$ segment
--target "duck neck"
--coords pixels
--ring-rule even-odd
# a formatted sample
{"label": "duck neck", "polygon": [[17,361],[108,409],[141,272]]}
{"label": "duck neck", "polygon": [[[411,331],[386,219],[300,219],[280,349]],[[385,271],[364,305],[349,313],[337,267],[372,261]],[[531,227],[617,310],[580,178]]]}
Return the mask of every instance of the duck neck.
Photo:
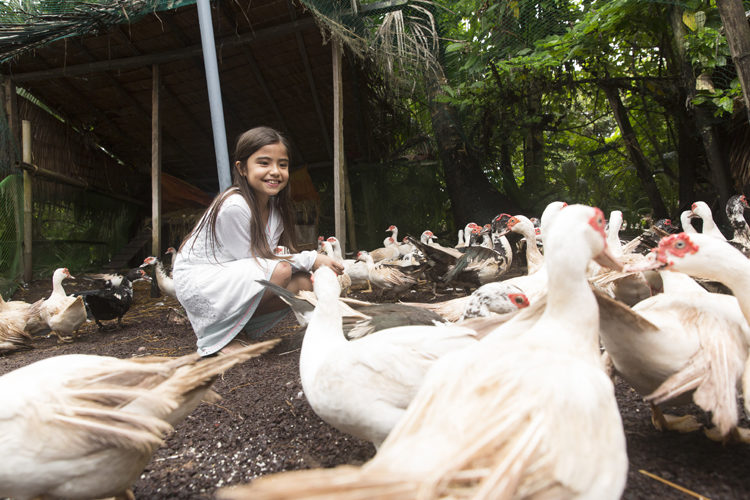
{"label": "duck neck", "polygon": [[52,295],[58,296],[62,296],[67,295],[65,291],[62,284],[64,277],[62,274],[55,274],[53,277],[53,282]]}
{"label": "duck neck", "polygon": [[545,342],[565,351],[590,356],[593,361],[599,364],[600,354],[598,334],[599,312],[595,297],[586,278],[586,270],[589,259],[582,259],[580,255],[566,252],[561,255],[547,257],[557,260],[547,264],[548,284],[547,305],[540,322],[550,322],[555,328],[541,328],[545,333]]}
{"label": "duck neck", "polygon": [[530,273],[534,270],[538,270],[544,261],[544,258],[536,244],[536,234],[532,227],[531,231],[524,231],[523,235],[526,246],[526,255],[528,272]]}
{"label": "duck neck", "polygon": [[320,361],[326,359],[328,353],[332,347],[347,342],[344,336],[342,324],[342,316],[338,304],[338,297],[331,296],[327,297],[319,297],[305,332],[301,348],[300,359],[300,374],[303,381],[309,380],[317,369]]}
{"label": "duck neck", "polygon": [[716,259],[711,275],[706,277],[721,282],[731,289],[738,301],[741,309],[746,319],[750,324],[750,261],[738,252],[732,252],[732,255],[727,255],[720,259]]}
{"label": "duck neck", "polygon": [[343,259],[343,258],[340,245],[337,241],[332,243],[332,246],[334,253],[340,260]]}

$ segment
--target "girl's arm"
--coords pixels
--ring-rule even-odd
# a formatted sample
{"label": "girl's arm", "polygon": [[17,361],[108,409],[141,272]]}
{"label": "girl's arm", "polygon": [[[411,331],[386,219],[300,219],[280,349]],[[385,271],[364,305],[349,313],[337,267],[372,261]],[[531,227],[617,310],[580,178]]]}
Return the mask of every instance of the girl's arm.
{"label": "girl's arm", "polygon": [[304,271],[312,272],[316,259],[319,254],[313,250],[303,251],[299,253],[289,255],[289,261],[293,267],[293,272]]}

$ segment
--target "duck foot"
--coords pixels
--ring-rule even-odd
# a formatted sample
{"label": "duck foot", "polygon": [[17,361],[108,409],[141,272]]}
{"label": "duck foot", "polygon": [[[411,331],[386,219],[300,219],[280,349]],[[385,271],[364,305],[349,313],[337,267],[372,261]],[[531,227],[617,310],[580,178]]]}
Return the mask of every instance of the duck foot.
{"label": "duck foot", "polygon": [[122,327],[119,322],[117,325],[115,325],[111,323],[107,325],[100,323],[97,321],[96,325],[99,327],[99,331],[102,332],[110,332],[117,329]]}
{"label": "duck foot", "polygon": [[741,443],[750,444],[750,429],[738,427],[733,428],[726,436],[721,435],[717,427],[712,427],[712,428],[704,430],[704,434],[713,441],[724,443]]}
{"label": "duck foot", "polygon": [[651,406],[652,414],[652,422],[655,428],[660,431],[668,430],[683,433],[695,432],[703,427],[693,415],[675,416],[677,415],[664,414],[659,407],[653,405]]}
{"label": "duck foot", "polygon": [[54,335],[58,338],[58,344],[65,343],[71,343],[75,340],[73,336],[63,336],[58,333],[53,331],[48,335],[47,336],[48,339]]}

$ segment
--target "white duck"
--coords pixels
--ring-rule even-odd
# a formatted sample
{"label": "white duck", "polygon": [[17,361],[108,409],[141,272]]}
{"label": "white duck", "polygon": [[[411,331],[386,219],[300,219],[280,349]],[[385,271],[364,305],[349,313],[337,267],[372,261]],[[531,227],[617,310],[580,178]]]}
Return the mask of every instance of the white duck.
{"label": "white duck", "polygon": [[[750,323],[750,261],[738,250],[727,243],[705,235],[681,233],[664,238],[660,243],[656,251],[657,259],[665,269],[685,273],[697,278],[719,281],[728,287],[737,299],[740,308],[746,320]],[[750,414],[750,366],[746,365],[743,375],[743,392],[745,396],[745,410]],[[746,340],[750,343],[750,338]]]}
{"label": "white duck", "polygon": [[51,294],[41,305],[41,317],[53,334],[57,336],[60,342],[66,342],[71,341],[80,327],[86,320],[87,315],[83,298],[66,295],[62,283],[64,279],[73,277],[67,268],[57,268],[53,274],[53,286]]}
{"label": "white duck", "polygon": [[173,280],[167,273],[161,261],[156,256],[147,256],[144,260],[140,267],[154,266],[154,272],[159,289],[165,294],[176,299],[176,294]]}
{"label": "white duck", "polygon": [[318,301],[304,337],[300,355],[300,374],[304,392],[312,408],[318,416],[341,431],[372,442],[377,448],[401,417],[421,383],[427,370],[439,357],[477,342],[476,333],[470,329],[452,326],[409,326],[375,332],[354,342],[348,342],[344,336],[338,300],[340,289],[335,273],[329,267],[323,266],[313,273],[313,286]]}
{"label": "white duck", "polygon": [[383,261],[386,262],[397,260],[400,255],[397,243],[392,237],[389,237],[384,240],[384,246],[373,250],[369,253],[375,263]]}
{"label": "white duck", "polygon": [[712,216],[712,212],[708,204],[702,201],[697,201],[692,204],[690,218],[700,218],[703,222],[702,230],[701,232],[722,240],[727,240],[716,224]]}
{"label": "white duck", "polygon": [[321,246],[322,250],[330,257],[336,259],[344,265],[344,274],[348,275],[351,281],[351,287],[358,288],[366,287],[367,291],[372,291],[369,279],[369,271],[366,263],[355,259],[342,259],[340,242],[334,237],[330,237],[325,241],[331,245],[327,247],[322,241]]}
{"label": "white duck", "polygon": [[[24,309],[12,307],[8,307],[0,308],[0,354],[11,352],[21,349],[32,347],[32,337],[26,328],[32,304],[26,304],[30,306]],[[6,304],[0,296],[0,306]],[[38,310],[41,302],[36,305]]]}
{"label": "white duck", "polygon": [[422,243],[426,245],[430,245],[434,244],[434,241],[436,238],[434,234],[431,230],[424,230],[420,236],[420,240]]}
{"label": "white duck", "polygon": [[[546,265],[543,263],[539,269],[535,272],[503,280],[504,283],[517,287],[527,296],[529,301],[533,304],[546,294],[548,287],[548,279]],[[569,205],[565,202],[559,201],[554,201],[549,203],[543,212],[540,221],[540,233],[543,235],[549,232],[559,214]]]}
{"label": "white duck", "polygon": [[357,255],[357,259],[366,263],[368,271],[368,278],[372,287],[378,291],[381,295],[386,292],[391,295],[397,296],[417,284],[417,280],[413,277],[403,272],[396,268],[382,265],[376,265],[371,254],[365,251],[360,251]]}
{"label": "white duck", "polygon": [[506,224],[507,229],[514,232],[522,235],[526,246],[527,274],[532,274],[540,269],[544,262],[544,258],[537,245],[537,238],[536,229],[530,219],[522,215],[517,215],[510,218]]}
{"label": "white duck", "polygon": [[696,233],[697,231],[693,225],[691,220],[692,210],[686,210],[680,213],[680,223],[684,232],[689,233]]}
{"label": "white duck", "polygon": [[616,266],[606,250],[603,213],[591,207],[571,206],[562,211],[546,237],[546,257],[550,282],[547,306],[542,316],[528,329],[523,312],[478,343],[441,359],[432,367],[406,413],[371,460],[359,468],[350,466],[284,473],[255,480],[251,485],[221,494],[220,498],[402,498],[560,498],[619,499],[626,484],[628,464],[625,437],[612,383],[602,369],[599,353],[597,303],[586,279],[586,268],[591,257]]}
{"label": "white duck", "polygon": [[701,428],[692,415],[681,417],[663,414],[661,406],[678,406],[688,404],[693,401],[710,414],[715,427],[708,435],[713,439],[724,440],[731,434],[737,436],[738,412],[736,402],[736,385],[740,380],[747,355],[750,327],[743,316],[735,297],[726,294],[710,293],[685,274],[662,271],[661,276],[665,291],[635,304],[632,309],[616,301],[609,301],[600,296],[600,333],[603,345],[617,372],[634,388],[652,404],[652,421],[659,430],[671,429],[686,433]]}
{"label": "white duck", "polygon": [[4,397],[0,408],[0,497],[85,499],[118,496],[124,498],[170,430],[187,416],[203,399],[216,400],[218,395],[209,389],[213,380],[233,365],[265,352],[279,341],[275,340],[252,345],[227,355],[201,359],[197,354],[174,358],[154,357],[126,359],[102,356],[75,354],[50,357],[0,376],[0,392]]}
{"label": "white duck", "polygon": [[515,313],[529,305],[529,300],[520,289],[510,284],[500,281],[483,285],[469,295],[459,297],[445,301],[431,303],[401,302],[404,304],[429,310],[435,312],[448,321],[456,322],[478,317],[487,317],[493,315],[503,315],[511,313]]}
{"label": "white duck", "polygon": [[464,248],[468,246],[470,242],[471,236],[473,230],[479,227],[475,222],[470,222],[465,225],[463,229],[458,230],[458,241],[454,248]]}

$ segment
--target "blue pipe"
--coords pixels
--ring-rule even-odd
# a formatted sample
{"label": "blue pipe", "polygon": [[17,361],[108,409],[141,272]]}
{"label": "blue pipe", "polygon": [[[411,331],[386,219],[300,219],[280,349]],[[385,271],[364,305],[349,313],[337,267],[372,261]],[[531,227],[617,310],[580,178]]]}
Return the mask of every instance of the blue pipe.
{"label": "blue pipe", "polygon": [[197,0],[197,6],[206,76],[211,118],[220,191],[222,191],[231,185],[230,169],[220,85],[210,6],[210,0]]}

